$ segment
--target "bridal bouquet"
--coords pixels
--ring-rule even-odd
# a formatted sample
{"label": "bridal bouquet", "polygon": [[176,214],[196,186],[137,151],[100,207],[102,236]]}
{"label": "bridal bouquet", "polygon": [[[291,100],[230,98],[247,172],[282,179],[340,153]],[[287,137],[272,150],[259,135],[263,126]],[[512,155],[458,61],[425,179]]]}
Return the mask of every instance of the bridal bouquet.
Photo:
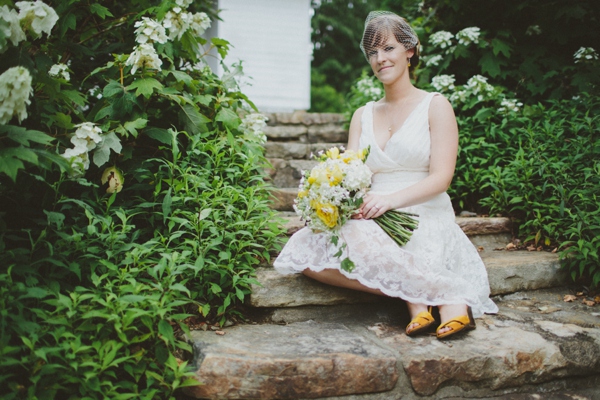
{"label": "bridal bouquet", "polygon": [[[314,232],[323,232],[329,235],[333,244],[338,247],[340,229],[353,215],[357,213],[370,186],[372,173],[365,163],[369,153],[369,148],[356,152],[349,150],[341,152],[338,148],[334,147],[325,152],[321,152],[316,159],[321,162],[309,171],[304,171],[299,190],[294,206],[296,212]],[[399,211],[392,210],[373,220],[401,247],[408,241],[418,223],[413,217],[414,215]],[[355,268],[354,264],[348,257],[341,261],[341,268],[349,272]],[[335,256],[340,257],[343,253],[346,244],[342,242]]]}

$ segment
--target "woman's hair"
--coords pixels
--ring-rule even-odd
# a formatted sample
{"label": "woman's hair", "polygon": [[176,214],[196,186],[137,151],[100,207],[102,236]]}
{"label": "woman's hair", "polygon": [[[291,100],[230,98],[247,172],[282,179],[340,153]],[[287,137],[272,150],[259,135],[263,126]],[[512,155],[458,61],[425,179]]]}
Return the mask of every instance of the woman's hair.
{"label": "woman's hair", "polygon": [[411,68],[413,68],[419,63],[419,39],[415,32],[405,19],[392,12],[384,11],[374,11],[369,13],[365,21],[365,27],[360,45],[360,47],[367,60],[369,60],[369,54],[383,45],[387,40],[390,34],[394,36],[398,42],[404,46],[406,50],[414,49],[414,54],[411,58]]}

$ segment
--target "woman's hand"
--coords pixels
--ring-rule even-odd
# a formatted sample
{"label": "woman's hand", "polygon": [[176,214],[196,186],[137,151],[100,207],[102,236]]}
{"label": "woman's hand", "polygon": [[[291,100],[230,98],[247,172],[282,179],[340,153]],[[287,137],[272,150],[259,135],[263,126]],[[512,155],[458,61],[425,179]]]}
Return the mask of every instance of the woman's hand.
{"label": "woman's hand", "polygon": [[375,218],[380,216],[386,212],[394,208],[391,202],[391,199],[389,195],[383,195],[367,194],[364,198],[363,203],[360,209],[360,213],[364,219],[370,219]]}

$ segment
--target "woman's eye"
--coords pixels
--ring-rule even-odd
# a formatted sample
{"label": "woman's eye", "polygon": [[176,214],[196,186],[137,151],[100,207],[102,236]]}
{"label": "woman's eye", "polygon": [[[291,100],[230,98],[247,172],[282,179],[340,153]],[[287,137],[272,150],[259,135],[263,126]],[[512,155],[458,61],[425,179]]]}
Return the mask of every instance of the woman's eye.
{"label": "woman's eye", "polygon": [[387,46],[385,49],[386,52],[392,51],[394,48],[393,46]]}
{"label": "woman's eye", "polygon": [[371,57],[377,54],[377,51],[376,50],[372,50],[367,53],[368,57]]}

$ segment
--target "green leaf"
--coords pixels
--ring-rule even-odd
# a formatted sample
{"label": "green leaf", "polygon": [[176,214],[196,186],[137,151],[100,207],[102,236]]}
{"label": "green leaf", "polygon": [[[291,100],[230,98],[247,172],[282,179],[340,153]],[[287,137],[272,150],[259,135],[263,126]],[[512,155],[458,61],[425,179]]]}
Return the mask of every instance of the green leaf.
{"label": "green leaf", "polygon": [[172,326],[170,325],[168,321],[164,320],[160,320],[158,326],[158,333],[162,336],[164,340],[170,344],[173,344],[175,341],[175,339]]}
{"label": "green leaf", "polygon": [[172,70],[174,71],[169,71],[178,82],[182,82],[187,85],[189,85],[193,82],[193,78],[188,74],[182,71]]}
{"label": "green leaf", "polygon": [[99,143],[94,151],[93,160],[94,164],[99,167],[103,165],[109,161],[111,148],[116,154],[120,153],[122,149],[122,145],[119,139],[114,132],[109,132],[108,134],[104,135],[103,140]]}
{"label": "green leaf", "polygon": [[341,263],[341,267],[344,271],[351,272],[354,270],[355,266],[354,262],[352,262],[349,258],[345,258]]}
{"label": "green leaf", "polygon": [[170,145],[171,144],[173,139],[171,134],[168,130],[160,128],[152,127],[153,128],[146,129],[144,132],[146,135],[162,143]]}
{"label": "green leaf", "polygon": [[496,56],[500,53],[502,53],[506,58],[510,58],[511,47],[509,44],[501,40],[497,39],[492,39],[491,43],[493,52]]}
{"label": "green leaf", "polygon": [[134,121],[129,121],[124,124],[124,128],[133,136],[137,138],[138,134],[138,129],[142,129],[146,127],[149,120],[145,119],[139,118]]}
{"label": "green leaf", "polygon": [[153,93],[155,89],[160,90],[164,87],[159,81],[153,78],[141,78],[135,80],[132,84],[127,87],[127,89],[137,89],[135,95],[137,96],[142,95],[146,98],[149,98]]}
{"label": "green leaf", "polygon": [[486,53],[481,57],[480,63],[482,68],[482,72],[489,75],[493,77],[500,75],[501,71],[498,59],[491,53]]}
{"label": "green leaf", "polygon": [[86,100],[85,96],[82,95],[79,91],[71,90],[62,90],[60,93],[77,105],[81,107],[85,106]]}
{"label": "green leaf", "polygon": [[211,121],[207,117],[200,113],[194,105],[190,104],[186,104],[181,107],[180,118],[181,119],[186,131],[190,133],[198,133],[202,132],[205,128],[205,124]]}
{"label": "green leaf", "polygon": [[113,97],[118,94],[121,94],[125,92],[125,87],[122,86],[119,82],[112,80],[104,87],[103,92],[103,97],[108,98]]}
{"label": "green leaf", "polygon": [[39,143],[45,145],[50,145],[55,139],[43,132],[35,130],[28,130],[22,127],[15,126],[11,125],[4,125],[0,127],[0,132],[6,132],[8,137],[9,138],[14,141],[25,146],[29,147],[31,142]]}
{"label": "green leaf", "polygon": [[233,130],[237,128],[241,124],[241,120],[239,116],[232,110],[228,108],[221,108],[214,119],[217,121],[223,122],[225,126]]}
{"label": "green leaf", "polygon": [[171,188],[169,188],[163,200],[162,205],[163,221],[166,221],[167,217],[171,214],[171,209],[172,201],[171,192]]}
{"label": "green leaf", "polygon": [[90,5],[90,11],[94,14],[98,15],[101,18],[105,20],[106,16],[113,17],[113,14],[105,7],[96,2],[95,2]]}

